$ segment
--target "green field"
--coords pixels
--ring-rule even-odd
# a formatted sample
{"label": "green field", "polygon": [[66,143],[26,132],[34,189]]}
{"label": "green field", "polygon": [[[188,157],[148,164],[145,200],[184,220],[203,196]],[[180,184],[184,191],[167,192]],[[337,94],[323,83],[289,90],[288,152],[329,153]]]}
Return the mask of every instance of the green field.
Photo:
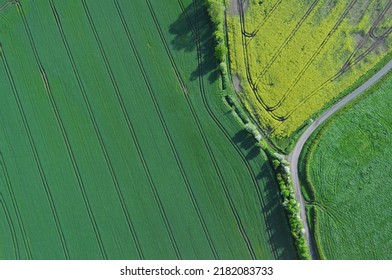
{"label": "green field", "polygon": [[240,0],[227,0],[232,6],[236,3],[249,3],[236,5],[244,9],[228,8],[228,31],[231,66],[232,72],[236,74],[240,82],[239,96],[253,118],[278,146],[288,151],[301,130],[308,121],[345,94],[348,88],[358,83],[359,79],[369,77],[375,69],[384,64],[387,56],[391,57],[392,39],[391,32],[392,16],[392,1],[386,0],[373,1],[361,0],[346,0],[342,1],[318,0],[285,1],[279,0],[264,1],[254,0],[244,1]]}
{"label": "green field", "polygon": [[60,0],[21,0],[7,5],[0,13],[0,222],[0,259],[293,259],[296,255],[272,170],[265,156],[254,147],[254,141],[233,117],[231,109],[223,103],[220,88],[221,83],[213,55],[212,29],[202,0],[145,1],[99,0],[66,1]]}
{"label": "green field", "polygon": [[314,222],[314,231],[318,247],[323,258],[332,259],[392,259],[392,245],[390,234],[392,227],[390,220],[392,213],[391,204],[392,196],[389,188],[392,184],[392,178],[390,174],[390,160],[392,156],[391,140],[392,134],[392,114],[391,109],[392,103],[390,96],[392,89],[392,75],[390,74],[368,92],[367,96],[349,106],[330,121],[321,129],[315,135],[302,156],[307,167],[302,170],[307,182],[307,193],[311,200],[309,204]]}

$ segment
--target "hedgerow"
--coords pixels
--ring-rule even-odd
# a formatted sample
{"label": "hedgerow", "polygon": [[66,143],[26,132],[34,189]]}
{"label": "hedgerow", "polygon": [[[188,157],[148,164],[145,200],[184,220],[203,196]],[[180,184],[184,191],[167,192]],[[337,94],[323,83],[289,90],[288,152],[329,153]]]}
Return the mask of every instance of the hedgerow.
{"label": "hedgerow", "polygon": [[253,123],[249,122],[244,125],[245,130],[254,137],[257,143],[257,146],[264,150],[272,165],[276,175],[276,180],[277,180],[282,198],[282,204],[286,212],[288,219],[291,233],[300,259],[308,260],[311,259],[308,245],[307,244],[305,236],[305,231],[302,220],[300,216],[300,211],[299,204],[296,199],[292,183],[289,163],[285,160],[284,156],[273,151],[262,137],[262,136],[256,126]]}
{"label": "hedgerow", "polygon": [[222,76],[222,85],[223,89],[227,88],[228,79],[227,72],[226,58],[228,50],[225,41],[225,33],[224,29],[225,21],[225,16],[224,14],[225,10],[225,6],[222,0],[206,0],[208,13],[213,24],[215,30],[213,34],[215,38],[215,51],[214,55],[220,64],[219,69]]}
{"label": "hedgerow", "polygon": [[277,153],[275,153],[268,147],[264,149],[266,153],[272,164],[276,174],[276,178],[279,186],[283,202],[282,203],[286,212],[289,222],[291,233],[295,241],[295,245],[300,258],[306,260],[310,259],[310,255],[309,248],[306,242],[305,235],[305,230],[303,226],[303,222],[300,216],[300,212],[299,203],[297,202],[292,184],[289,163],[285,160],[283,156]]}
{"label": "hedgerow", "polygon": [[233,97],[227,94],[225,97],[227,103],[228,103],[230,107],[234,109],[235,112],[245,126],[249,121],[249,119],[248,117],[244,111],[242,107]]}

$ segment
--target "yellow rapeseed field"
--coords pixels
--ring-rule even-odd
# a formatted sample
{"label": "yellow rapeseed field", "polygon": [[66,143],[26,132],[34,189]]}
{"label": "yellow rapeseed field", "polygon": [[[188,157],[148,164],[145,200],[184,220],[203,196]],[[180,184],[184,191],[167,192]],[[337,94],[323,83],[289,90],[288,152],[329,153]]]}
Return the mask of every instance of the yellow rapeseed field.
{"label": "yellow rapeseed field", "polygon": [[371,73],[391,53],[392,41],[392,0],[346,0],[342,1],[315,0],[284,1],[280,0],[252,0],[241,7],[240,0],[237,14],[232,7],[227,15],[228,33],[230,53],[231,71],[240,78],[242,91],[239,96],[251,115],[271,138],[281,143],[292,137],[310,119],[342,94],[360,78]]}

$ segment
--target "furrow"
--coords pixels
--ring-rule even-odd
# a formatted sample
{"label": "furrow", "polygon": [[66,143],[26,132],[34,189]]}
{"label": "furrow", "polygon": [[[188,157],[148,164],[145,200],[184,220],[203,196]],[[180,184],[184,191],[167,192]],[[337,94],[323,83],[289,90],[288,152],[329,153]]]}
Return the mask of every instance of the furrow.
{"label": "furrow", "polygon": [[[157,113],[166,135],[168,138],[168,131],[165,123],[160,109],[157,103],[153,89],[149,80],[137,49],[132,36],[127,25],[125,21],[120,7],[118,1],[114,1],[117,11],[121,21],[129,43],[131,47],[133,54],[136,60],[149,94],[153,102],[154,108]],[[171,228],[168,220],[162,203],[159,197],[154,180],[153,180],[148,167],[143,157],[141,157],[143,166],[148,174],[148,178],[150,182],[150,185],[154,194],[155,199],[159,207],[163,219],[166,227],[173,247],[176,253],[177,258],[181,260],[181,254]],[[141,147],[137,144],[138,152],[142,155]],[[138,143],[137,141],[134,143]]]}
{"label": "furrow", "polygon": [[[256,256],[251,243],[244,228],[240,217],[235,206],[226,184],[224,180],[220,169],[213,154],[210,146],[207,141],[207,147],[210,152],[210,156],[215,170],[219,176],[219,180],[225,193],[226,198],[228,201],[232,212],[235,218],[238,227],[246,245],[251,258],[256,260]],[[231,140],[230,136],[227,135],[227,133],[222,126],[213,113],[207,102],[205,90],[204,85],[204,81],[202,75],[203,67],[203,63],[201,55],[201,49],[200,38],[199,25],[198,14],[200,11],[197,0],[193,0],[194,5],[196,21],[195,31],[196,36],[197,55],[199,66],[199,71],[198,75],[200,92],[202,93],[202,98],[204,106],[207,110],[208,113],[214,121],[217,124],[221,131],[225,131],[225,135]]]}
{"label": "furrow", "polygon": [[[155,25],[160,37],[162,43],[165,48],[166,53],[169,59],[173,69],[175,75],[180,86],[188,106],[191,112],[194,121],[198,129],[199,134],[202,136],[203,141],[206,147],[207,141],[203,130],[199,120],[192,103],[191,103],[185,84],[183,80],[169,48],[160,26],[153,8],[150,2],[151,1],[147,1],[149,8],[150,13],[153,19]],[[195,208],[198,213],[199,218],[202,224],[203,229],[212,251],[215,259],[219,259],[214,245],[210,235],[208,229],[202,216],[201,211],[199,207],[191,186],[185,172],[183,168],[181,167],[181,173],[183,174],[183,178],[186,183],[188,190],[188,192],[192,199]],[[171,139],[171,146],[177,162],[179,162],[181,166],[181,160],[176,149],[174,144]],[[178,1],[181,2],[181,0]]]}
{"label": "furrow", "polygon": [[35,161],[37,167],[39,171],[40,176],[46,196],[50,206],[52,215],[54,219],[56,225],[56,229],[60,239],[62,248],[66,259],[69,259],[69,254],[67,246],[65,239],[58,216],[57,212],[49,186],[42,165],[31,131],[30,127],[28,123],[26,115],[24,111],[16,85],[13,77],[10,71],[9,65],[5,55],[4,51],[0,45],[1,55],[6,72],[11,86],[18,109],[20,115],[21,115],[24,128],[28,138],[29,142]]}
{"label": "furrow", "polygon": [[17,221],[23,240],[28,259],[33,259],[32,255],[26,232],[20,212],[11,183],[11,182],[2,153],[0,153],[0,162],[5,179],[8,192],[9,192],[14,210],[15,210]]}
{"label": "furrow", "polygon": [[0,203],[1,205],[7,221],[7,223],[11,233],[13,246],[15,257],[18,261],[20,259],[20,255],[19,248],[16,235],[15,228],[11,218],[10,213],[6,204],[2,193],[0,191]]}
{"label": "furrow", "polygon": [[[128,115],[125,109],[123,100],[116,81],[112,71],[98,34],[86,2],[82,0],[82,4],[84,8],[84,10],[89,22],[90,28],[93,32],[94,36],[100,51],[101,56],[103,59],[112,84],[115,91],[116,96],[121,108],[124,117],[128,124],[129,119]],[[117,195],[121,205],[122,210],[126,219],[128,228],[130,232],[138,252],[139,258],[144,260],[144,257],[141,246],[134,228],[134,224],[127,209],[125,201],[115,173],[108,156],[107,155],[109,165],[109,169],[112,176]],[[129,124],[128,129],[132,128]]]}

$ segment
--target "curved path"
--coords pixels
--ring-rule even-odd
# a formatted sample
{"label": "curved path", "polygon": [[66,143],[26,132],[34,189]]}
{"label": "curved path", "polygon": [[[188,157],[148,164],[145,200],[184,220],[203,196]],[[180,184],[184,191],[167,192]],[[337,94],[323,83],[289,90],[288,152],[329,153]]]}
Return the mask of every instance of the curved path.
{"label": "curved path", "polygon": [[297,142],[292,152],[288,156],[287,158],[290,163],[290,167],[291,171],[294,190],[296,194],[297,199],[300,204],[300,214],[304,224],[306,239],[310,249],[311,257],[313,260],[316,256],[316,251],[317,251],[312,239],[310,238],[307,218],[305,208],[305,201],[302,194],[298,174],[298,163],[301,152],[305,143],[314,131],[322,124],[334,114],[338,111],[348,103],[360,95],[370,87],[382,78],[388,71],[392,69],[392,59],[386,65],[363,84],[346,96],[341,100],[335,104],[322,114],[309,126],[301,136]]}

